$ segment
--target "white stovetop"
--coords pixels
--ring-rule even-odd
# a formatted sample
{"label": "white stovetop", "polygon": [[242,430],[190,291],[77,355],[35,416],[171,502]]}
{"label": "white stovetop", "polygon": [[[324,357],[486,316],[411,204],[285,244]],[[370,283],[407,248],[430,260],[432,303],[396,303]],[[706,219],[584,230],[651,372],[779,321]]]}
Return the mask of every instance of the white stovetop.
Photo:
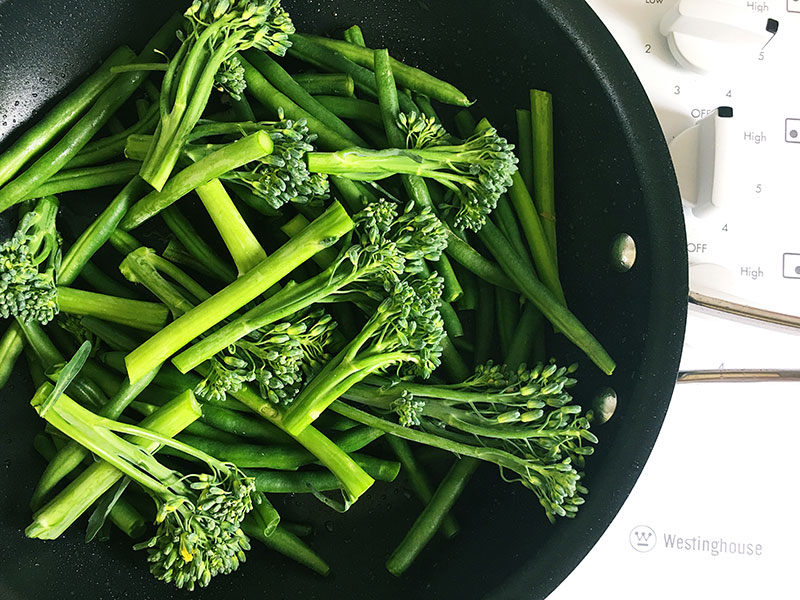
{"label": "white stovetop", "polygon": [[[593,550],[548,600],[571,600],[588,597],[642,600],[720,598],[735,600],[800,598],[797,572],[800,567],[800,441],[800,383],[679,383],[654,450],[628,500]],[[738,3],[781,22],[781,30],[767,49],[771,72],[738,73],[729,80],[688,74],[673,64],[664,40],[658,33],[658,20],[676,0],[588,0],[627,54],[649,94],[668,140],[693,123],[699,109],[731,103],[746,120],[745,128],[767,131],[767,142],[754,149],[744,143],[739,153],[761,163],[754,172],[771,194],[772,205],[759,205],[753,216],[765,220],[764,211],[775,210],[766,227],[740,237],[737,252],[745,245],[754,266],[763,264],[767,277],[759,281],[746,278],[734,292],[761,306],[800,315],[800,280],[785,280],[773,266],[775,253],[800,250],[800,236],[785,228],[791,204],[799,205],[800,144],[786,143],[782,129],[785,118],[800,117],[800,68],[800,15],[791,0],[742,0]],[[800,333],[788,333],[706,316],[690,308],[682,370],[727,368],[800,369]],[[690,242],[705,243],[713,262],[726,262],[738,271],[733,257],[706,225],[686,215]],[[784,163],[794,165],[790,174],[775,167]],[[707,260],[690,252],[690,263]],[[747,216],[731,217],[746,225]],[[726,96],[731,88],[739,102]],[[751,195],[743,199],[753,203],[758,197]],[[684,95],[675,95],[676,85]]]}

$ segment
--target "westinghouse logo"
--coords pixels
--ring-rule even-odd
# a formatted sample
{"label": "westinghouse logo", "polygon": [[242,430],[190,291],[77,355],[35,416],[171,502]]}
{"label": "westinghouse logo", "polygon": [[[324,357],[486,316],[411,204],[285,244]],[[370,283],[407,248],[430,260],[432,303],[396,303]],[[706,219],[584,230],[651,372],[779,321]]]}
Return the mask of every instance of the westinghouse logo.
{"label": "westinghouse logo", "polygon": [[657,538],[656,534],[652,528],[644,525],[640,525],[633,528],[629,536],[629,540],[632,547],[639,552],[648,552],[656,546]]}
{"label": "westinghouse logo", "polygon": [[[745,556],[762,556],[764,552],[763,544],[750,541],[734,540],[722,538],[705,538],[697,535],[690,537],[683,536],[672,533],[663,533],[663,550],[671,550],[707,553],[714,557],[734,555]],[[658,538],[655,532],[650,526],[640,525],[633,528],[629,535],[629,541],[632,548],[638,552],[644,553],[652,550],[656,547]]]}

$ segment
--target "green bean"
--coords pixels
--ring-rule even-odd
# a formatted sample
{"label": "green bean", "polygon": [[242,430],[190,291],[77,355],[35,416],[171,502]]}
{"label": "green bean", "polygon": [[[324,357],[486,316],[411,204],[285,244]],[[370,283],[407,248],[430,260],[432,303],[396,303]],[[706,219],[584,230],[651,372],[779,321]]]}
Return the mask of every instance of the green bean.
{"label": "green bean", "polygon": [[[162,253],[162,257],[178,266],[192,269],[198,273],[210,279],[216,279],[229,282],[229,280],[223,280],[212,271],[207,265],[193,255],[176,239],[170,239]],[[230,274],[230,267],[223,262],[226,274]]]}
{"label": "green bean", "polygon": [[539,330],[543,328],[543,317],[540,311],[531,304],[526,303],[508,346],[505,362],[512,370],[516,370],[519,365],[523,363],[530,363],[534,347]]}
{"label": "green bean", "polygon": [[463,294],[463,288],[447,256],[443,254],[439,261],[434,262],[434,267],[443,280],[443,300],[450,303],[457,301]]}
{"label": "green bean", "polygon": [[335,115],[321,104],[275,61],[265,52],[258,50],[249,50],[244,52],[245,58],[276,88],[303,109],[354,145],[365,146],[366,142]]}
{"label": "green bean", "polygon": [[111,296],[130,299],[139,299],[138,295],[126,286],[111,277],[92,262],[88,260],[83,266],[80,276],[89,286],[99,293]]}
{"label": "green bean", "polygon": [[316,96],[317,101],[338,117],[362,122],[377,126],[382,127],[383,123],[379,107],[374,103],[366,100],[346,97],[327,95]]}
{"label": "green bean", "polygon": [[70,285],[75,279],[94,254],[109,238],[134,201],[143,195],[147,184],[137,176],[132,178],[130,182],[119,192],[104,210],[80,236],[65,254],[58,275],[58,283],[62,285]]}
{"label": "green bean", "polygon": [[471,371],[448,336],[443,339],[442,346],[442,353],[441,357],[442,365],[454,381],[462,381],[466,379],[471,375]]}
{"label": "green bean", "polygon": [[516,286],[503,271],[498,264],[486,259],[469,244],[453,232],[449,227],[445,227],[448,245],[446,249],[447,254],[457,262],[483,280],[495,286],[510,290],[515,290]]}
{"label": "green bean", "polygon": [[351,76],[343,73],[300,73],[292,76],[298,84],[302,86],[308,93],[314,95],[318,101],[320,95],[339,97],[352,97],[354,94],[354,83]]}
{"label": "green bean", "polygon": [[463,294],[455,303],[456,309],[460,311],[467,311],[476,309],[478,302],[478,284],[477,277],[470,271],[466,269],[460,264],[455,264],[453,267],[462,286]]}
{"label": "green bean", "polygon": [[366,46],[364,37],[361,28],[357,25],[353,25],[343,32],[343,36],[346,41],[352,44],[362,47]]}
{"label": "green bean", "polygon": [[[424,94],[431,98],[449,104],[461,106],[470,106],[471,102],[463,93],[454,86],[435,77],[421,70],[392,59],[391,66],[399,85],[410,90]],[[302,38],[334,51],[361,66],[372,70],[374,64],[372,50],[349,42],[304,34],[295,34],[290,37],[294,45],[298,45],[298,38]]]}
{"label": "green bean", "polygon": [[256,495],[253,510],[253,515],[259,524],[259,527],[265,536],[270,536],[278,526],[281,520],[280,515],[268,499],[265,494],[261,493]]}
{"label": "green bean", "polygon": [[441,120],[432,105],[429,97],[423,94],[415,93],[413,96],[414,103],[421,109],[423,115],[429,118],[433,118],[435,122],[441,124]]}
{"label": "green bean", "polygon": [[28,200],[53,195],[77,191],[81,191],[122,184],[129,182],[137,173],[141,163],[134,161],[125,160],[112,164],[59,171],[40,186],[33,190],[23,199]]}
{"label": "green bean", "polygon": [[497,314],[495,319],[499,336],[501,352],[505,355],[509,349],[519,315],[519,306],[517,294],[499,288],[495,288]]}
{"label": "green bean", "polygon": [[[179,439],[221,460],[231,462],[241,468],[265,468],[283,470],[294,470],[302,466],[316,462],[317,458],[305,449],[297,446],[282,445],[226,444],[194,436],[182,434]],[[371,428],[361,427],[337,436],[334,441],[343,452],[354,452],[380,437],[382,433]]]}
{"label": "green bean", "polygon": [[[408,442],[394,436],[387,436],[387,441],[400,462],[411,487],[424,506],[431,502],[433,495],[433,490],[424,469],[419,465]],[[458,533],[459,527],[452,514],[446,514],[443,519],[441,529],[446,538],[452,538]]]}
{"label": "green bean", "polygon": [[398,577],[407,570],[435,533],[441,526],[443,520],[463,491],[472,474],[477,467],[478,460],[467,457],[462,457],[457,459],[433,495],[432,499],[425,507],[403,540],[392,553],[386,563],[386,567],[389,572]]}
{"label": "green bean", "polygon": [[158,104],[153,102],[135,124],[118,134],[88,143],[65,167],[71,169],[87,166],[96,165],[116,156],[123,155],[127,136],[138,134],[152,134],[158,122]]}
{"label": "green bean", "polygon": [[530,90],[531,110],[531,122],[533,163],[532,194],[536,199],[546,238],[550,246],[554,262],[557,258],[554,183],[554,141],[552,96],[548,92],[537,90]]}
{"label": "green bean", "polygon": [[479,291],[476,320],[474,363],[476,366],[484,363],[489,360],[492,351],[494,338],[496,317],[495,306],[495,294],[491,284],[479,279],[478,284]]}
{"label": "green bean", "polygon": [[[46,372],[58,365],[66,362],[65,358],[49,338],[40,325],[32,321],[26,323],[18,319],[16,321],[19,325],[25,341],[33,350],[38,360]],[[107,398],[97,384],[80,372],[73,380],[67,390],[71,396],[86,406],[98,407],[102,406],[107,402]]]}
{"label": "green bean", "polygon": [[330,150],[338,150],[352,146],[350,140],[330,128],[298,105],[277,89],[252,65],[242,57],[240,61],[244,70],[244,74],[247,85],[247,93],[275,115],[282,113],[288,118],[295,120],[305,119],[308,127],[309,131],[317,135],[317,144],[322,148]]}
{"label": "green bean", "polygon": [[46,147],[58,134],[77,120],[117,78],[110,70],[112,66],[130,61],[136,55],[128,48],[123,46],[115,50],[106,61],[77,88],[48,112],[45,116],[29,129],[0,156],[0,187],[10,179],[35,155]]}
{"label": "green bean", "polygon": [[605,374],[612,374],[615,368],[615,363],[598,341],[583,325],[550,291],[527,267],[523,261],[517,257],[510,244],[492,222],[488,220],[479,233],[479,238],[500,263],[505,272],[519,287],[522,294],[532,302],[556,328],[584,352]]}
{"label": "green bean", "polygon": [[230,99],[231,105],[231,109],[236,118],[234,119],[239,122],[256,122],[256,117],[250,104],[245,95],[243,93],[239,99],[231,97]]}
{"label": "green bean", "polygon": [[532,194],[534,193],[533,182],[533,143],[532,136],[531,111],[524,109],[516,109],[516,117],[518,132],[518,141],[517,146],[519,162],[519,170],[523,180],[527,188]]}
{"label": "green bean", "polygon": [[252,419],[241,413],[209,404],[204,404],[201,420],[219,429],[245,438],[257,440],[263,442],[281,444],[293,444],[293,440],[290,436],[272,424],[262,419]]}
{"label": "green bean", "polygon": [[[33,163],[28,169],[6,184],[0,191],[0,212],[19,202],[67,164],[91,139],[100,130],[141,84],[147,76],[147,72],[132,72],[119,75],[113,82],[97,99],[91,107],[54,146]],[[155,49],[166,46],[177,28],[179,19],[172,19],[159,30],[139,56],[141,58],[155,56]]]}
{"label": "green bean", "polygon": [[[360,65],[336,51],[329,48],[318,42],[326,38],[313,38],[303,35],[294,34],[289,37],[293,41],[289,53],[316,66],[320,66],[334,72],[342,72],[351,75],[356,86],[361,90],[374,97],[378,96],[376,84],[372,57],[368,67]],[[413,112],[416,108],[410,98],[404,94],[398,98],[400,109],[404,112]],[[372,56],[373,50],[361,49]]]}
{"label": "green bean", "polygon": [[161,216],[168,227],[187,251],[213,275],[215,279],[227,284],[233,282],[237,277],[235,269],[217,255],[176,206],[171,206],[165,210],[161,212]]}
{"label": "green bean", "polygon": [[270,548],[290,558],[323,576],[327,575],[330,571],[330,567],[320,557],[295,535],[279,525],[271,535],[266,536],[261,528],[254,523],[254,517],[248,517],[242,523],[242,530],[249,536],[261,542]]}
{"label": "green bean", "polygon": [[313,532],[313,527],[309,525],[283,521],[282,519],[281,525],[285,530],[293,534],[298,537],[306,537],[310,536]]}

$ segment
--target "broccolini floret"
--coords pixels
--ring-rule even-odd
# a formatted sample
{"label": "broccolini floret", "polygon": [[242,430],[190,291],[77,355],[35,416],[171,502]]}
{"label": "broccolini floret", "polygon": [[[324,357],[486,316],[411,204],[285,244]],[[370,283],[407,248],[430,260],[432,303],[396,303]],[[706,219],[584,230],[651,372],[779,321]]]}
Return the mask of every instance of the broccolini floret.
{"label": "broccolini floret", "polygon": [[400,279],[393,284],[386,283],[387,292],[359,333],[306,385],[284,415],[284,425],[290,433],[299,433],[319,416],[323,410],[352,386],[371,374],[392,370],[400,375],[429,377],[439,364],[444,336],[443,324],[439,309],[441,303],[442,279],[436,275],[424,276],[413,274]]}
{"label": "broccolini floret", "polygon": [[444,231],[441,223],[429,209],[421,209],[410,202],[401,214],[395,203],[382,199],[368,205],[353,218],[355,225],[354,231],[346,238],[343,248],[334,262],[322,273],[303,282],[289,286],[266,301],[201,340],[173,359],[173,363],[183,372],[190,370],[251,332],[258,330],[317,303],[325,303],[358,298],[378,305],[386,295],[386,289],[390,289],[405,276],[423,272],[423,260],[438,260],[446,244]]}
{"label": "broccolini floret", "polygon": [[22,216],[17,229],[10,239],[0,246],[0,315],[4,318],[16,317],[26,321],[34,320],[44,324],[52,320],[58,312],[56,277],[61,258],[61,239],[56,229],[56,216],[59,204],[55,197],[46,197],[37,201],[34,207]]}
{"label": "broccolini floret", "polygon": [[479,231],[497,203],[498,199],[512,183],[511,179],[518,161],[513,152],[514,146],[510,144],[491,127],[475,133],[461,143],[453,143],[443,135],[443,131],[435,122],[418,117],[405,116],[397,121],[404,130],[407,141],[416,146],[407,149],[395,148],[376,150],[361,148],[350,148],[331,153],[313,152],[307,155],[309,170],[314,173],[325,173],[362,181],[379,180],[397,174],[415,175],[433,179],[452,192],[452,199],[446,208],[451,212],[455,227]]}
{"label": "broccolini floret", "polygon": [[598,438],[589,431],[590,419],[574,401],[568,391],[577,382],[571,375],[577,366],[559,367],[552,360],[547,364],[537,364],[531,369],[523,365],[515,371],[491,362],[478,366],[470,378],[458,384],[423,384],[393,379],[371,378],[350,388],[343,397],[385,412],[394,412],[403,428],[417,427],[434,437],[433,444],[458,453],[457,446],[466,445],[474,457],[498,464],[505,480],[520,482],[536,494],[550,519],[556,516],[574,516],[585,492],[578,469],[584,467],[585,457],[592,454]]}
{"label": "broccolini floret", "polygon": [[282,56],[290,45],[288,37],[294,30],[294,26],[278,0],[195,0],[185,12],[187,26],[181,34],[181,46],[170,62],[161,89],[161,116],[154,140],[140,170],[141,177],[158,190],[162,189],[178,160],[188,136],[203,113],[215,83],[219,85],[221,79],[230,79],[237,94],[243,90],[239,71],[229,61],[240,51],[250,48],[256,48]]}

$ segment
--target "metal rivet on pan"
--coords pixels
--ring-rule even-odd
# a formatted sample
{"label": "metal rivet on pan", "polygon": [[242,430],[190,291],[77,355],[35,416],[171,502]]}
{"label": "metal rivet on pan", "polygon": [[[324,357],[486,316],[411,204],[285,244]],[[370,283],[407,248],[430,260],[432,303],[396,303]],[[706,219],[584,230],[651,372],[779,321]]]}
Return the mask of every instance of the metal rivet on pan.
{"label": "metal rivet on pan", "polygon": [[595,424],[602,424],[608,421],[613,415],[617,406],[617,394],[611,387],[605,387],[595,397],[592,403],[591,416],[591,421]]}
{"label": "metal rivet on pan", "polygon": [[636,246],[635,242],[631,236],[625,233],[621,233],[616,236],[612,242],[610,254],[612,267],[619,272],[626,272],[632,268],[636,259]]}

